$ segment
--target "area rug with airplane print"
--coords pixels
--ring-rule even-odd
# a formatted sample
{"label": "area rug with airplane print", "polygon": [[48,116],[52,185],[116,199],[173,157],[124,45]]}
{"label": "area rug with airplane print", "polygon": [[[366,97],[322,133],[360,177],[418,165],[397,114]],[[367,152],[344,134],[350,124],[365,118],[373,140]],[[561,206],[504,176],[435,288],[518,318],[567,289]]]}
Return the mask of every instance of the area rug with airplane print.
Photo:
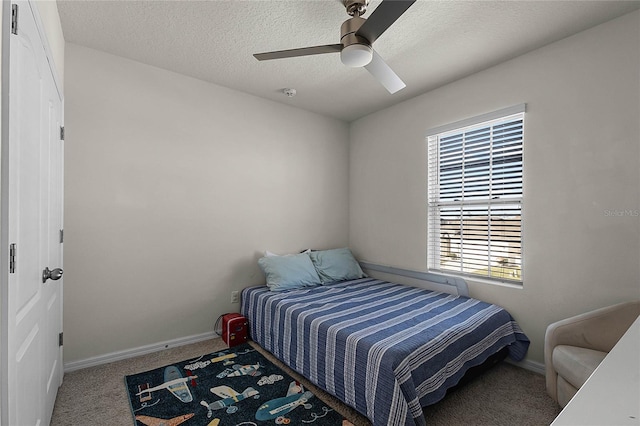
{"label": "area rug with airplane print", "polygon": [[192,425],[213,426],[250,426],[290,424],[295,425],[333,426],[352,425],[348,421],[253,348],[246,343],[236,347],[125,377],[135,425],[160,426]]}

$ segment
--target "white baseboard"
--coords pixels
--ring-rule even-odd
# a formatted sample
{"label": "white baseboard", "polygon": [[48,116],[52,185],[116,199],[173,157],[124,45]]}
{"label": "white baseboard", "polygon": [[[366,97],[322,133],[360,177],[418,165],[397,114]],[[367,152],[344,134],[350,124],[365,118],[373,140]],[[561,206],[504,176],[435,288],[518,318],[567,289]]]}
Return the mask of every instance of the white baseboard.
{"label": "white baseboard", "polygon": [[[189,336],[130,349],[110,353],[81,360],[69,362],[64,364],[64,373],[69,372],[122,360],[152,353],[167,349],[190,344],[219,337],[215,332],[208,332],[202,334]],[[511,364],[542,375],[546,374],[544,364],[526,359],[517,363],[508,358],[505,360]]]}
{"label": "white baseboard", "polygon": [[171,348],[181,346],[215,338],[219,336],[213,332],[208,332],[202,334],[184,337],[162,342],[110,353],[81,360],[64,363],[64,371],[69,372],[122,360],[152,353]]}
{"label": "white baseboard", "polygon": [[513,361],[507,357],[506,361],[515,366],[543,375],[545,375],[545,364],[537,362],[525,359],[525,360],[518,362]]}

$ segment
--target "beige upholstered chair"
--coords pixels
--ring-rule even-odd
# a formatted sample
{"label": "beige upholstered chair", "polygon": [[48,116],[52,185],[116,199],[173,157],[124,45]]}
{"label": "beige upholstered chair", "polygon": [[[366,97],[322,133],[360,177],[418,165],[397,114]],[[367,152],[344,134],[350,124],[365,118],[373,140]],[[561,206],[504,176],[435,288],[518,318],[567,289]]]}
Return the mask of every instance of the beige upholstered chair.
{"label": "beige upholstered chair", "polygon": [[603,308],[559,321],[548,326],[545,337],[545,353],[546,385],[549,395],[563,407],[567,404],[617,342],[640,314],[640,300],[631,302],[627,302]]}

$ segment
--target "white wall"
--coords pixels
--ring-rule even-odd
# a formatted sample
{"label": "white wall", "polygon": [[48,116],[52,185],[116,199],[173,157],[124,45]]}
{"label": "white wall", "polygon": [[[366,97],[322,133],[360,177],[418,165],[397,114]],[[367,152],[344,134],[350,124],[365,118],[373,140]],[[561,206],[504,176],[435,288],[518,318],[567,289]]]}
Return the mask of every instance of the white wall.
{"label": "white wall", "polygon": [[230,291],[265,282],[256,262],[262,251],[293,252],[312,246],[322,248],[345,246],[348,242],[348,127],[346,123],[69,43],[66,47],[66,78],[65,293],[64,298],[65,363],[168,340],[212,331],[215,319],[224,312],[239,311],[239,304],[230,304]]}
{"label": "white wall", "polygon": [[640,298],[640,218],[636,216],[607,216],[606,210],[640,210],[640,11],[627,15],[423,95],[355,121],[350,128],[350,245],[362,260],[415,270],[426,271],[426,146],[424,135],[428,129],[524,102],[529,106],[525,119],[524,288],[514,288],[470,282],[470,295],[504,306],[514,315],[532,341],[528,356],[529,361],[543,362],[543,340],[548,323],[571,315],[624,300]]}

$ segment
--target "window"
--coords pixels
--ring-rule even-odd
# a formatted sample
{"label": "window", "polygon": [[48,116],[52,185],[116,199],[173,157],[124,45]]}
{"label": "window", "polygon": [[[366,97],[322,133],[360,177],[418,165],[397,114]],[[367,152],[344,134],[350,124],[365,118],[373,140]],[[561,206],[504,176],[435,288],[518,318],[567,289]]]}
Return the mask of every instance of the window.
{"label": "window", "polygon": [[522,223],[523,129],[525,104],[431,130],[427,135],[428,153],[428,271],[468,276],[503,282],[522,283]]}

